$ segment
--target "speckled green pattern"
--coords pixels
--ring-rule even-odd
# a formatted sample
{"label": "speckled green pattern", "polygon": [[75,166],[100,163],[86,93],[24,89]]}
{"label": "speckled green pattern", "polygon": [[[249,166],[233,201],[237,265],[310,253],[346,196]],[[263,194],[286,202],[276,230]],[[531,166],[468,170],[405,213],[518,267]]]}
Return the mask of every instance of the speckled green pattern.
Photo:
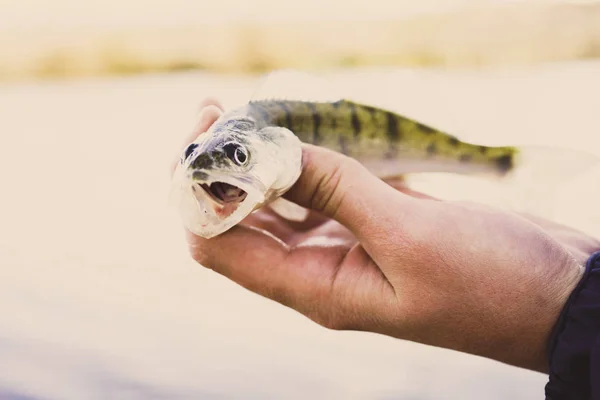
{"label": "speckled green pattern", "polygon": [[518,150],[513,147],[489,147],[463,142],[453,136],[390,111],[345,100],[329,103],[269,100],[250,102],[249,108],[254,117],[265,124],[280,126],[290,129],[304,142],[329,148],[360,160],[371,159],[393,159],[399,157],[408,157],[437,160],[454,160],[461,163],[469,163],[485,165],[493,169],[499,174],[506,173],[514,167]]}

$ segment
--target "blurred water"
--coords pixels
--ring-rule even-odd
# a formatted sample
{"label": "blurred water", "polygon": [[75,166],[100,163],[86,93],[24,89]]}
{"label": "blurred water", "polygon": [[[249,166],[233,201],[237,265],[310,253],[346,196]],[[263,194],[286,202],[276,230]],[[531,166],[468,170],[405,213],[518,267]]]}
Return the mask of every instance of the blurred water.
{"label": "blurred water", "polygon": [[[218,399],[222,398],[469,399],[541,399],[546,377],[484,359],[368,334],[329,332],[290,310],[261,298],[196,265],[188,257],[178,220],[167,210],[168,167],[186,133],[192,128],[199,100],[207,95],[218,95],[227,107],[244,101],[256,87],[253,79],[192,74],[187,75],[4,86],[0,88],[0,178],[3,186],[0,219],[0,398],[14,399]],[[527,142],[593,150],[599,139],[600,63],[585,63],[477,73],[370,70],[334,73],[331,77],[360,100],[389,107],[479,142]],[[586,186],[571,179],[569,189],[557,191],[564,196],[558,216],[588,230],[598,231],[598,215],[593,202],[597,186]],[[482,198],[481,185],[462,179],[433,177],[419,181],[419,186],[450,197]]]}

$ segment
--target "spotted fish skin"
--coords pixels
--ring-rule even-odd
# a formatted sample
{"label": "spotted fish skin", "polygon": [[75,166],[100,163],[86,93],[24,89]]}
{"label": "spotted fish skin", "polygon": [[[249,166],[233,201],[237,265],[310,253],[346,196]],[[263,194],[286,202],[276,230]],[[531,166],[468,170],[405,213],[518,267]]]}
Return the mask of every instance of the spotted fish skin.
{"label": "spotted fish skin", "polygon": [[514,147],[490,147],[464,142],[449,134],[388,110],[346,100],[341,100],[334,102],[317,102],[282,100],[251,101],[248,105],[248,111],[254,119],[267,126],[279,126],[289,129],[303,142],[328,148],[342,153],[361,161],[411,159],[451,162],[468,167],[479,167],[498,175],[503,175],[511,171],[515,166],[518,149]]}

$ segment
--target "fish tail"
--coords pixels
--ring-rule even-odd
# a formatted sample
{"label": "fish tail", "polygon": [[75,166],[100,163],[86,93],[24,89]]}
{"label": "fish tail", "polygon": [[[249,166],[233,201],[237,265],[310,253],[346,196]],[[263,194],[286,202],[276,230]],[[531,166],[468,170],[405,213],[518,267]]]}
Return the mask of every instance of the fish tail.
{"label": "fish tail", "polygon": [[452,160],[456,163],[458,167],[468,174],[472,171],[475,175],[479,172],[495,175],[499,177],[505,176],[513,171],[518,167],[520,158],[520,149],[512,146],[502,146],[496,147],[479,145],[461,141],[450,135],[446,135],[445,139],[449,147],[440,149],[430,144],[427,148],[428,155],[434,159],[438,157],[449,161]]}
{"label": "fish tail", "polygon": [[345,101],[350,111],[346,114],[350,117],[353,134],[356,139],[355,154],[360,157],[364,147],[368,157],[369,149],[373,150],[379,142],[379,159],[418,160],[414,165],[421,165],[426,171],[447,172],[453,172],[467,174],[475,174],[482,173],[503,176],[514,170],[518,166],[520,150],[516,147],[510,146],[502,146],[494,147],[465,142],[450,134],[394,112],[379,108]]}

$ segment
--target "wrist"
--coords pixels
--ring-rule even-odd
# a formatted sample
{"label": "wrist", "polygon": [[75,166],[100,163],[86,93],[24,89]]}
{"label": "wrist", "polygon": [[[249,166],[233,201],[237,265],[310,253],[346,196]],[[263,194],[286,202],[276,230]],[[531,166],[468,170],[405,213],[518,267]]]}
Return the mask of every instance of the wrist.
{"label": "wrist", "polygon": [[586,272],[586,266],[577,264],[573,267],[563,267],[564,275],[560,277],[558,286],[554,293],[553,300],[548,308],[546,312],[548,327],[544,335],[544,340],[542,341],[543,347],[539,349],[539,353],[537,359],[537,364],[534,370],[545,373],[549,373],[549,348],[555,337],[557,328],[561,319],[564,315],[566,309],[571,298],[583,281],[584,275]]}
{"label": "wrist", "polygon": [[[465,331],[476,335],[464,335],[463,340],[458,349],[466,348],[469,352],[515,366],[543,373],[548,373],[548,345],[554,328],[571,295],[582,279],[585,269],[568,256],[561,256],[556,253],[557,257],[546,259],[546,263],[538,265],[529,265],[533,271],[542,269],[549,272],[540,279],[539,272],[534,272],[535,279],[526,275],[521,277],[521,283],[513,282],[510,289],[500,298],[479,299],[483,307],[478,312],[482,317],[472,321],[474,325]],[[489,305],[493,302],[497,303],[494,309]]]}
{"label": "wrist", "polygon": [[[571,295],[581,280],[585,269],[569,256],[561,252],[554,252],[555,257],[550,257],[538,265],[529,265],[532,275],[520,276],[521,283],[513,282],[503,299],[496,304],[503,304],[488,320],[489,324],[484,329],[488,336],[481,343],[480,355],[511,365],[543,373],[548,373],[548,346],[554,328]],[[540,277],[539,270],[547,271]]]}

